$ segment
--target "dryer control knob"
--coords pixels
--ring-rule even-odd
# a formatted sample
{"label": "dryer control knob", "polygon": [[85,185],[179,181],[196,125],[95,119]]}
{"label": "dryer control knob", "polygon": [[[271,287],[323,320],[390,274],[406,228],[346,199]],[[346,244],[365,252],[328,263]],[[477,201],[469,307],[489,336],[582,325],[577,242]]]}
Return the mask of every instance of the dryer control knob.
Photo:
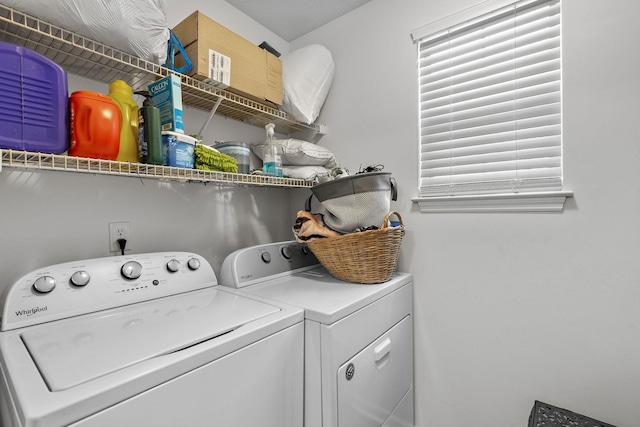
{"label": "dryer control knob", "polygon": [[121,268],[121,273],[124,278],[132,280],[140,277],[142,273],[142,265],[135,261],[127,261]]}
{"label": "dryer control knob", "polygon": [[355,374],[355,366],[353,363],[349,363],[345,372],[345,376],[347,381],[348,381],[352,380]]}
{"label": "dryer control knob", "polygon": [[293,255],[291,247],[287,246],[281,248],[281,253],[284,258],[288,260],[290,260],[291,259]]}
{"label": "dryer control knob", "polygon": [[49,276],[41,276],[34,282],[33,287],[37,292],[42,293],[48,293],[52,291],[55,287],[56,283],[54,278]]}
{"label": "dryer control knob", "polygon": [[261,258],[263,262],[268,264],[269,263],[271,262],[271,256],[269,252],[264,252],[261,254]]}
{"label": "dryer control knob", "polygon": [[167,263],[167,270],[172,273],[174,273],[178,271],[180,267],[180,262],[174,258]]}
{"label": "dryer control knob", "polygon": [[71,283],[76,286],[84,286],[88,284],[90,280],[90,276],[89,275],[86,271],[81,270],[73,273],[70,279]]}
{"label": "dryer control knob", "polygon": [[190,258],[188,262],[188,266],[190,270],[198,270],[200,267],[200,261],[196,258]]}

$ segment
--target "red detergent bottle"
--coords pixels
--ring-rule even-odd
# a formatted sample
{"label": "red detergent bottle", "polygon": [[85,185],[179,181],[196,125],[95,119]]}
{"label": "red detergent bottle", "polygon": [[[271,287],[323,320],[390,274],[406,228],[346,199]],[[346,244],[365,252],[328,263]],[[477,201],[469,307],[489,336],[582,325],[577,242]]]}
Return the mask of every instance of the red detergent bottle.
{"label": "red detergent bottle", "polygon": [[119,108],[108,96],[97,92],[87,91],[76,91],[69,97],[70,113],[70,131],[71,137],[69,155],[109,160],[116,160],[118,156],[120,145],[121,120]]}

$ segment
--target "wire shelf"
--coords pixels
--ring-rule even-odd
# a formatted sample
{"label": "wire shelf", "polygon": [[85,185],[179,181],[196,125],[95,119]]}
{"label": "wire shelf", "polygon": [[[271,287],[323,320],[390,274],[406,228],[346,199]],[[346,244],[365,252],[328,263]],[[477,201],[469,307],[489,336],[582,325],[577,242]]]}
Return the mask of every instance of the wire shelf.
{"label": "wire shelf", "polygon": [[311,187],[314,183],[301,179],[279,178],[267,176],[193,169],[155,165],[139,163],[125,162],[52,154],[6,149],[2,149],[2,166],[5,167],[60,171],[144,178],[199,182],[210,182],[222,184],[240,184],[287,188],[302,187]]}
{"label": "wire shelf", "polygon": [[[0,4],[0,40],[33,50],[57,63],[69,73],[108,83],[118,79],[126,81],[135,90],[145,89],[149,83],[173,73],[181,78],[183,104],[209,111],[220,98],[222,100],[215,113],[257,126],[275,123],[278,133],[289,134],[296,131],[310,131],[317,134],[321,127],[297,122],[284,112],[224,90],[121,51]],[[2,165],[7,167],[52,170],[173,180],[254,185],[276,187],[311,187],[312,183],[306,180],[199,170],[85,158],[62,155],[3,149],[2,154]]]}
{"label": "wire shelf", "polygon": [[297,121],[278,109],[235,94],[126,53],[0,4],[0,40],[28,48],[35,51],[57,63],[68,72],[106,83],[119,79],[125,81],[136,90],[146,89],[148,84],[162,77],[172,74],[180,75],[182,86],[183,104],[210,111],[219,97],[223,100],[215,113],[257,126],[263,126],[271,122],[275,124],[277,132],[287,134],[298,131],[320,133],[320,126],[315,124],[306,124]]}

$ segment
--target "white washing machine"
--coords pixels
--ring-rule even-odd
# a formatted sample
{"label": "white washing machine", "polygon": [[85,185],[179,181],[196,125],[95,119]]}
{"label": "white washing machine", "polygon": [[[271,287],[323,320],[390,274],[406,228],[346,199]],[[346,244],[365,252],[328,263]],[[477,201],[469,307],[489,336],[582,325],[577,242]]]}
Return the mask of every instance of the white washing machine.
{"label": "white washing machine", "polygon": [[318,262],[314,255],[304,246],[293,241],[255,246],[239,250],[227,257],[223,263],[220,279],[220,284],[240,289],[244,293],[303,308],[305,313],[305,400],[304,427],[402,427],[413,426],[413,326],[412,322],[413,280],[411,274],[395,273],[390,281],[381,284],[367,285],[348,283],[334,278]]}
{"label": "white washing machine", "polygon": [[244,426],[299,427],[303,424],[303,311],[299,308],[253,296],[239,295],[237,291],[217,286],[216,276],[208,262],[199,255],[182,252],[165,252],[85,260],[50,266],[29,273],[7,288],[0,327],[0,411],[3,427],[62,426]]}

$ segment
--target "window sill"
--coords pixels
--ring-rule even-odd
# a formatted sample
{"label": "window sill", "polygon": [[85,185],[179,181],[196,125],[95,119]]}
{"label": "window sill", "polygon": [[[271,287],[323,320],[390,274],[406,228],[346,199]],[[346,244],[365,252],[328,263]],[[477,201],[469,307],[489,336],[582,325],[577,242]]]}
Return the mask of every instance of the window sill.
{"label": "window sill", "polygon": [[574,196],[572,191],[554,191],[552,192],[508,194],[476,195],[424,197],[412,198],[413,202],[419,205],[421,213],[443,213],[466,212],[562,212],[566,198]]}

